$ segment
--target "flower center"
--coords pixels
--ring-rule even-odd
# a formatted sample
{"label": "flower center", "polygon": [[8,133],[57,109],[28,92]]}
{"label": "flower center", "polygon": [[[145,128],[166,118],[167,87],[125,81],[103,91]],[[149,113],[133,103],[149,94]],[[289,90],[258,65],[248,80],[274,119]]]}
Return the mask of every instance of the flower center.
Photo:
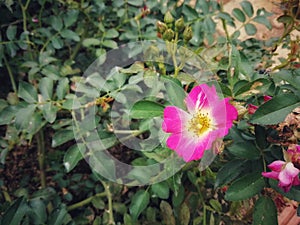
{"label": "flower center", "polygon": [[188,125],[188,131],[190,131],[194,133],[195,135],[200,136],[204,133],[210,128],[211,128],[211,120],[208,115],[208,113],[205,113],[197,112],[189,122]]}

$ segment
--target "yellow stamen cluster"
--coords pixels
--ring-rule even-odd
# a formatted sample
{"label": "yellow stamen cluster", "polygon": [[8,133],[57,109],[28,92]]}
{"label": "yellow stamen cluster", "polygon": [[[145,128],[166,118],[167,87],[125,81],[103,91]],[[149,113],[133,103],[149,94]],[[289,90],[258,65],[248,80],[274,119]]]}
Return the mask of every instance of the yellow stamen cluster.
{"label": "yellow stamen cluster", "polygon": [[205,113],[197,112],[189,122],[188,130],[192,132],[197,136],[199,137],[200,136],[204,133],[209,129],[211,128],[211,120],[208,115],[208,113]]}

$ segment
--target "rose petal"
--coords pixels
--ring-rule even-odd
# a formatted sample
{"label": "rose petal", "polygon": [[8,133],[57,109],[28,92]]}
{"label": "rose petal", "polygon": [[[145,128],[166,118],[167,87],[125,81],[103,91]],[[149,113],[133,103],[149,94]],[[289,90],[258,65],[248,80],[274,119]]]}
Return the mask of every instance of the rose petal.
{"label": "rose petal", "polygon": [[255,113],[258,108],[259,107],[252,104],[248,104],[248,112],[250,115]]}
{"label": "rose petal", "polygon": [[272,99],[272,97],[267,95],[262,97],[264,98],[264,102],[266,102]]}
{"label": "rose petal", "polygon": [[183,128],[184,130],[184,125],[190,116],[188,113],[177,107],[173,106],[167,106],[164,110],[164,118],[162,126],[163,131],[170,133],[175,133],[182,132]]}
{"label": "rose petal", "polygon": [[294,167],[293,163],[289,162],[288,162],[285,167],[279,174],[278,178],[281,183],[285,185],[289,185],[292,184],[295,177],[298,176],[299,172],[299,170],[298,169]]}
{"label": "rose petal", "polygon": [[218,99],[218,97],[214,86],[210,87],[206,84],[202,84],[193,88],[185,99],[185,102],[187,106],[188,111],[193,114],[196,111],[194,110],[211,107],[210,105]]}
{"label": "rose petal", "polygon": [[278,180],[279,172],[271,171],[273,172],[262,172],[262,176],[269,178]]}
{"label": "rose petal", "polygon": [[290,188],[291,190],[292,184],[289,184],[287,185],[281,182],[279,182],[278,185],[279,188],[280,186],[281,190],[282,188],[284,192],[289,192]]}
{"label": "rose petal", "polygon": [[215,126],[219,129],[220,137],[223,137],[228,134],[229,129],[231,128],[233,124],[233,120],[236,120],[238,115],[238,113],[235,107],[229,103],[229,98],[226,98],[222,100],[215,103],[217,104],[213,105],[212,112],[212,116],[214,120]]}
{"label": "rose petal", "polygon": [[283,166],[286,162],[279,160],[277,160],[268,165],[269,168],[273,171],[279,172],[281,171]]}
{"label": "rose petal", "polygon": [[187,162],[194,160],[199,160],[203,155],[205,150],[206,150],[210,149],[215,138],[213,135],[209,135],[209,133],[208,133],[202,137],[198,138],[196,138],[185,132],[184,133],[180,133],[172,134],[167,140],[167,147],[173,150],[181,157]]}

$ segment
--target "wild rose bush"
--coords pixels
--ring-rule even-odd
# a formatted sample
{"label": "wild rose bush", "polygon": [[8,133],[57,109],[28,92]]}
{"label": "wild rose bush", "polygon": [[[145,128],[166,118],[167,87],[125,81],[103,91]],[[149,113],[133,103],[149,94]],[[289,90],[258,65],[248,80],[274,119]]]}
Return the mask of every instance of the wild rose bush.
{"label": "wild rose bush", "polygon": [[[270,13],[263,9],[255,11],[250,1],[242,1],[230,13],[224,12],[222,2],[201,0],[192,5],[188,3],[131,0],[125,1],[76,1],[29,0],[17,2],[7,1],[0,3],[2,15],[0,47],[1,92],[0,97],[1,152],[0,183],[1,187],[0,224],[196,224],[277,224],[277,215],[290,199],[300,202],[300,183],[299,179],[300,161],[299,133],[300,81],[300,60],[299,39],[293,40],[289,33],[299,29],[298,6],[286,1],[282,1],[283,13],[277,20],[284,25],[284,36],[265,40],[256,40],[253,35],[258,32],[255,23],[259,23],[271,30],[272,26],[269,20]],[[280,46],[289,50],[290,54],[275,65],[273,50]],[[239,39],[241,30],[250,36],[244,42]],[[228,26],[235,27],[235,32],[229,35]],[[221,24],[222,32],[217,29],[217,23]],[[243,25],[236,27],[238,21]]]}

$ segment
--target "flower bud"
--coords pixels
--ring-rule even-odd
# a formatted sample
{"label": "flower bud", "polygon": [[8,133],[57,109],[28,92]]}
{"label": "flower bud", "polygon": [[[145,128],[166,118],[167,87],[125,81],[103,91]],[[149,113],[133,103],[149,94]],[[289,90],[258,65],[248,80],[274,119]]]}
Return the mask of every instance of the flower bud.
{"label": "flower bud", "polygon": [[173,22],[174,20],[174,19],[170,12],[168,11],[167,11],[164,17],[164,22],[168,24]]}
{"label": "flower bud", "polygon": [[192,39],[193,35],[192,28],[189,26],[187,26],[184,31],[183,33],[183,37],[186,42],[187,42]]}
{"label": "flower bud", "polygon": [[163,34],[163,40],[171,41],[173,39],[174,35],[174,31],[171,29],[167,29]]}
{"label": "flower bud", "polygon": [[156,25],[158,33],[163,34],[167,29],[167,25],[164,23],[160,21],[157,21]]}
{"label": "flower bud", "polygon": [[16,93],[12,92],[10,92],[7,97],[7,102],[12,105],[16,105],[19,101],[19,99]]}
{"label": "flower bud", "polygon": [[183,17],[181,17],[181,18],[175,21],[175,30],[179,32],[182,32],[184,30],[185,26]]}

